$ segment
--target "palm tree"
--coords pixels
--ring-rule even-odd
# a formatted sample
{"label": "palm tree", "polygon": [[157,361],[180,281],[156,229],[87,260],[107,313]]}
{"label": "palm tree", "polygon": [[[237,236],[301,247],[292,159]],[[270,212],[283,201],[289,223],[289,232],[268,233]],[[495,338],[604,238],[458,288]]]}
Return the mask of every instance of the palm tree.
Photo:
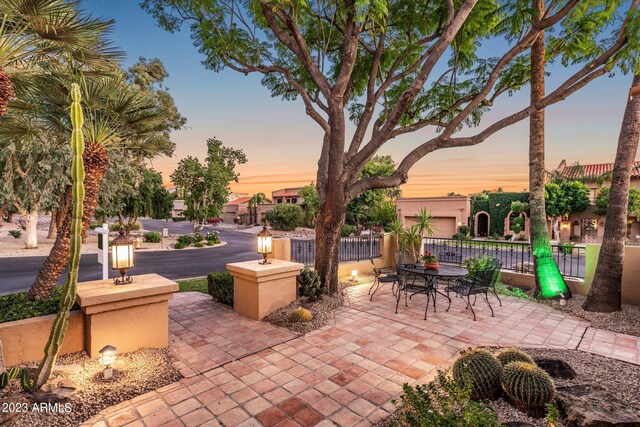
{"label": "palm tree", "polygon": [[[130,153],[132,160],[154,157],[163,154],[171,154],[174,146],[170,140],[163,109],[145,93],[127,82],[122,75],[85,79],[84,91],[87,108],[86,115],[88,119],[83,130],[85,137],[85,149],[83,155],[85,170],[85,196],[82,223],[82,234],[85,236],[96,209],[101,182],[109,165],[109,150],[118,150]],[[49,295],[67,264],[70,246],[69,234],[71,223],[71,213],[69,208],[64,214],[51,252],[45,261],[27,295],[28,299],[40,299]]]}
{"label": "palm tree", "polygon": [[[545,206],[545,115],[544,110],[539,110],[530,116],[529,169],[531,241],[535,275],[536,292],[547,298],[556,297],[560,293],[566,295],[570,292],[554,260],[547,225],[547,218]],[[544,33],[540,33],[531,49],[531,103],[534,104],[545,97],[545,46]],[[532,0],[532,25],[536,25],[542,18],[545,12],[545,0]]]}
{"label": "palm tree", "polygon": [[627,231],[628,207],[631,174],[640,139],[640,74],[636,74],[633,79],[632,88],[626,107],[619,137],[616,156],[613,169],[604,233],[595,274],[587,299],[583,305],[584,309],[588,311],[607,312],[621,311],[621,287],[624,259],[624,243]]}
{"label": "palm tree", "polygon": [[266,199],[265,193],[260,192],[253,195],[250,200],[248,206],[250,210],[250,217],[249,222],[255,224],[253,225],[258,225],[257,205],[263,204]]}

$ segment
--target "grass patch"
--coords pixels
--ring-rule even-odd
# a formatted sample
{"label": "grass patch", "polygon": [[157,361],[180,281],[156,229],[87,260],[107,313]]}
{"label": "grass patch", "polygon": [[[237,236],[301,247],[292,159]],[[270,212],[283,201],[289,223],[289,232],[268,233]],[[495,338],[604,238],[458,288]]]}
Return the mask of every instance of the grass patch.
{"label": "grass patch", "polygon": [[28,301],[26,297],[26,292],[21,292],[0,296],[0,323],[8,322],[57,313],[59,309],[62,286],[56,286],[50,296],[45,299],[37,301]]}
{"label": "grass patch", "polygon": [[176,281],[179,285],[179,292],[199,292],[203,293],[208,294],[207,279],[205,276],[205,278],[201,278],[182,280]]}

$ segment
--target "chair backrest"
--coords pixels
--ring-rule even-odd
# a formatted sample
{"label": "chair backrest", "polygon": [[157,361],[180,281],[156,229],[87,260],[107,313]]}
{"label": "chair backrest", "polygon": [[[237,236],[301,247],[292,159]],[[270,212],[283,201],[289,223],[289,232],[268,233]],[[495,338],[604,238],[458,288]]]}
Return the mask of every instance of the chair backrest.
{"label": "chair backrest", "polygon": [[494,257],[492,260],[490,265],[493,267],[493,274],[490,281],[489,286],[492,287],[497,283],[500,273],[502,265],[502,261],[497,258]]}

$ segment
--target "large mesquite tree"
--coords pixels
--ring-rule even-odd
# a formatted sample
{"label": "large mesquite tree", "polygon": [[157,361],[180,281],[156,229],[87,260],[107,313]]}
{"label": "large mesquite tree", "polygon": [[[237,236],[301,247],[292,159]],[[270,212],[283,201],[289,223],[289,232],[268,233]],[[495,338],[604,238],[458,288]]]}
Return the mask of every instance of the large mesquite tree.
{"label": "large mesquite tree", "polygon": [[[256,0],[250,1],[143,0],[142,5],[166,29],[173,32],[188,25],[196,45],[205,57],[205,65],[215,71],[227,68],[246,74],[255,73],[263,76],[262,82],[274,95],[287,99],[301,99],[306,112],[323,131],[316,183],[320,200],[320,209],[316,226],[316,267],[332,293],[337,291],[338,250],[339,232],[348,203],[358,194],[371,189],[395,187],[406,182],[410,168],[428,154],[439,149],[477,145],[503,128],[528,118],[532,113],[560,101],[610,70],[612,62],[628,42],[620,27],[612,29],[614,36],[605,48],[581,61],[586,65],[542,98],[468,136],[453,136],[461,129],[479,124],[481,116],[503,95],[518,89],[528,81],[528,51],[542,31],[557,27],[557,35],[570,31],[561,25],[575,14],[588,14],[601,7],[604,2],[593,0],[551,1],[544,16],[535,24],[512,18],[512,9],[523,7],[521,1],[473,0],[407,0],[289,1]],[[368,161],[387,143],[398,137],[420,131],[424,133],[390,176],[362,177],[360,173]],[[499,39],[490,58],[480,58],[478,46]],[[521,29],[521,37],[504,39],[505,32],[514,33],[511,27]],[[355,129],[347,134],[347,120],[354,122]],[[501,54],[495,50],[506,45]]]}

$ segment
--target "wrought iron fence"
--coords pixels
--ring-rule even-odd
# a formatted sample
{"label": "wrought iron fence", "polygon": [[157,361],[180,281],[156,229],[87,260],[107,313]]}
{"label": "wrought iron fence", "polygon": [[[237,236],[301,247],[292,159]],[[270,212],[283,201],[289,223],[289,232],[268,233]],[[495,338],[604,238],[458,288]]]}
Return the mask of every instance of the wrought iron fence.
{"label": "wrought iron fence", "polygon": [[[368,236],[344,237],[340,239],[339,254],[339,261],[341,262],[366,260],[370,257],[377,258],[381,256],[381,239],[379,235],[372,235]],[[315,263],[316,251],[316,243],[314,239],[291,239],[291,255],[292,261],[303,263],[305,265],[312,265]]]}
{"label": "wrought iron fence", "polygon": [[[452,239],[442,238],[424,238],[424,248],[439,257],[445,259],[460,259],[464,261],[468,259],[484,256],[496,257],[502,261],[502,268],[524,273],[533,273],[533,257],[531,253],[531,245],[526,243]],[[569,277],[585,278],[585,247],[572,247],[552,245],[554,259],[563,275]]]}

